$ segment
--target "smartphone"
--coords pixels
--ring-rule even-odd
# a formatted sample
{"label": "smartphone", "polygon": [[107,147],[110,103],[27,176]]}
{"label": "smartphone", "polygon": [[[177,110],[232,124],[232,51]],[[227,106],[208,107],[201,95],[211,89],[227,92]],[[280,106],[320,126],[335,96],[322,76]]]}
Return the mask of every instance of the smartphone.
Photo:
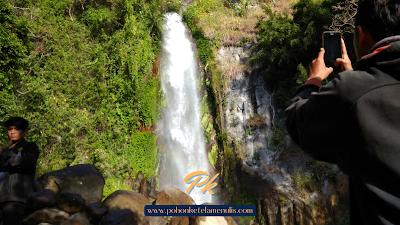
{"label": "smartphone", "polygon": [[326,66],[329,67],[334,67],[334,64],[337,58],[342,58],[341,53],[341,36],[340,32],[336,31],[325,31],[323,34],[323,47],[325,50],[324,61]]}

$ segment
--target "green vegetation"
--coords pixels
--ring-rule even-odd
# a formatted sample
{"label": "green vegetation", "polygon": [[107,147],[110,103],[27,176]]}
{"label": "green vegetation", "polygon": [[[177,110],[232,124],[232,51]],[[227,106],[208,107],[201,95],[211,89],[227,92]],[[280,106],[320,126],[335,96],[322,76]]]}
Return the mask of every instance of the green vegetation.
{"label": "green vegetation", "polygon": [[231,100],[230,107],[230,113],[233,113],[236,107],[234,102],[232,101]]}
{"label": "green vegetation", "polygon": [[210,112],[212,108],[212,106],[208,100],[208,95],[205,95],[203,98],[200,106],[202,119],[201,120],[202,126],[206,140],[207,143],[210,143],[211,139],[215,133],[215,131],[213,127],[213,123],[210,122],[211,119],[212,121],[212,115],[211,117]]}
{"label": "green vegetation", "polygon": [[[157,149],[155,144],[156,136],[151,132],[158,117],[161,98],[159,87],[157,56],[160,50],[162,14],[168,10],[179,10],[181,1],[173,0],[139,1],[135,0],[87,1],[64,0],[58,1],[0,0],[0,48],[0,123],[12,116],[22,116],[30,122],[30,132],[27,138],[37,143],[41,152],[37,168],[37,176],[50,171],[82,163],[91,163],[96,165],[104,175],[106,180],[105,194],[110,193],[114,190],[127,188],[125,182],[129,173],[143,172],[148,177],[153,174]],[[5,145],[9,144],[3,127],[0,127],[0,144]]]}
{"label": "green vegetation", "polygon": [[202,122],[201,120],[203,130],[208,133],[209,132],[210,132],[212,128],[212,124],[210,124],[210,114],[206,113],[205,113],[202,118]]}
{"label": "green vegetation", "polygon": [[327,163],[310,159],[306,164],[306,168],[312,171],[312,173],[304,172],[297,171],[293,177],[294,186],[297,191],[303,195],[309,192],[321,191],[324,184],[325,180],[335,183],[337,180],[339,171],[335,171],[332,167],[332,164]]}
{"label": "green vegetation", "polygon": [[248,42],[249,40],[249,38],[248,37],[244,38],[241,42],[238,42],[240,43],[236,46],[241,47],[242,47],[243,44]]}
{"label": "green vegetation", "polygon": [[253,128],[252,127],[248,127],[246,130],[244,135],[247,137],[249,134],[250,136],[253,130]]}
{"label": "green vegetation", "polygon": [[300,170],[296,171],[295,175],[293,177],[293,183],[295,188],[301,195],[305,196],[307,192],[313,192],[318,191],[319,193],[322,189],[325,181],[327,180],[331,182],[336,183],[338,177],[339,171],[335,171],[332,167],[332,164],[311,159],[306,163],[306,168],[311,171],[311,173],[305,172],[300,172]]}
{"label": "green vegetation", "polygon": [[259,162],[260,158],[260,154],[257,152],[255,152],[253,156],[254,161],[255,160],[258,160]]}
{"label": "green vegetation", "polygon": [[339,171],[333,169],[332,164],[320,161],[315,161],[317,160],[310,159],[306,164],[307,168],[312,170],[315,178],[321,185],[322,186],[324,181],[327,180],[334,183],[337,181]]}
{"label": "green vegetation", "polygon": [[[235,205],[259,205],[257,204],[257,200],[255,197],[251,197],[246,191],[240,191],[238,198],[234,204]],[[246,224],[245,220],[246,221],[254,221],[256,220],[256,216],[249,217],[251,216],[243,217],[241,216],[240,218],[241,224]]]}
{"label": "green vegetation", "polygon": [[308,192],[312,192],[319,191],[321,190],[320,186],[316,181],[316,180],[311,177],[313,176],[306,172],[301,172],[298,170],[293,177],[293,181],[296,192],[297,190],[301,195],[305,196]]}
{"label": "green vegetation", "polygon": [[231,4],[230,1],[206,0],[197,0],[187,7],[187,11],[183,12],[184,18],[187,24],[192,31],[193,38],[212,41],[217,46],[225,45],[232,46],[242,45],[244,40],[249,41],[255,41],[256,33],[255,25],[259,19],[266,15],[259,9],[250,12],[249,7],[250,1],[243,0],[235,4]]}
{"label": "green vegetation", "polygon": [[240,122],[240,119],[236,116],[233,116],[231,119],[230,124],[228,124],[232,127],[236,127]]}
{"label": "green vegetation", "polygon": [[233,10],[235,13],[237,15],[241,17],[245,16],[247,15],[249,11],[249,7],[251,3],[251,0],[241,0],[237,2],[239,3],[231,3]]}
{"label": "green vegetation", "polygon": [[208,157],[210,164],[214,167],[218,159],[218,146],[214,145],[213,144],[212,149],[210,153],[208,153]]}
{"label": "green vegetation", "polygon": [[276,148],[276,150],[281,150],[285,145],[285,143],[283,139],[285,134],[281,127],[277,126],[273,126],[272,128],[273,134],[270,140],[271,140],[271,144],[273,144]]}
{"label": "green vegetation", "polygon": [[202,2],[201,1],[192,3],[183,14],[183,17],[192,34],[192,37],[197,40],[197,55],[200,59],[205,66],[212,56],[212,47],[214,46],[212,42],[206,38],[204,36],[201,32],[196,26],[193,22],[200,16],[210,12],[213,8],[219,6],[218,1],[206,0]]}

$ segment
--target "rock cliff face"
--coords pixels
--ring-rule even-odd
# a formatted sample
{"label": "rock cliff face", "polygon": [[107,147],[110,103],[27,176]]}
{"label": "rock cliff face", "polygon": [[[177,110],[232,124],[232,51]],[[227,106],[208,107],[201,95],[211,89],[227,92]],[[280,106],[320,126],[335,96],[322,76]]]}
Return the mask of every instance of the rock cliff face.
{"label": "rock cliff face", "polygon": [[[230,72],[229,90],[225,90],[225,103],[223,119],[223,127],[229,134],[235,146],[236,153],[239,157],[235,171],[236,183],[251,196],[257,199],[257,222],[261,224],[283,225],[300,224],[333,224],[338,221],[342,221],[348,212],[347,199],[347,177],[340,173],[335,166],[327,165],[314,161],[306,155],[292,143],[289,136],[285,135],[284,120],[284,109],[280,109],[275,106],[273,96],[274,92],[272,84],[268,90],[263,74],[257,69],[243,66],[251,56],[250,49],[253,43],[247,43],[240,47],[219,47],[217,57],[222,65],[230,64],[229,68],[240,68]],[[319,169],[315,165],[320,166],[328,174],[313,179],[313,170]],[[335,177],[329,180],[328,173]],[[341,198],[339,206],[337,201]]]}

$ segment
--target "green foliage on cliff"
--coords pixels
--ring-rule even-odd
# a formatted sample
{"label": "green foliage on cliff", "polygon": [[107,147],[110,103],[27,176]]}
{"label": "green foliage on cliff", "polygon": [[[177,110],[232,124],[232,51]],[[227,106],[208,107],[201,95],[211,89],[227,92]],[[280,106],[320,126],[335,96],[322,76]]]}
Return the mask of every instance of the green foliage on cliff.
{"label": "green foliage on cliff", "polygon": [[214,167],[218,159],[218,146],[214,145],[212,146],[212,150],[211,150],[209,154],[208,152],[208,157],[210,164]]}
{"label": "green foliage on cliff", "polygon": [[183,12],[183,18],[187,25],[191,31],[192,37],[197,40],[196,48],[197,46],[197,55],[200,59],[205,66],[212,57],[213,52],[212,50],[215,44],[210,40],[206,38],[204,34],[196,25],[199,20],[201,16],[210,13],[213,9],[223,7],[222,3],[218,1],[214,0],[205,0],[201,1],[197,1],[188,6],[187,10]]}
{"label": "green foliage on cliff", "polygon": [[259,53],[251,59],[251,63],[255,63],[262,67],[265,75],[267,84],[276,89],[276,95],[279,105],[283,107],[287,105],[294,92],[299,86],[299,84],[303,84],[307,78],[305,69],[317,55],[322,44],[322,34],[332,22],[332,5],[336,4],[337,0],[319,1],[321,0],[300,0],[292,6],[294,16],[273,12],[270,8],[264,7],[264,9],[269,18],[264,21],[260,20],[257,26],[259,30],[258,35],[258,42],[253,51]]}
{"label": "green foliage on cliff", "polygon": [[[156,152],[155,135],[150,132],[158,117],[160,100],[159,83],[155,59],[160,50],[162,15],[168,9],[179,9],[180,1],[162,0],[148,1],[126,0],[96,1],[65,0],[57,1],[42,1],[20,0],[10,1],[0,0],[0,7],[0,123],[12,116],[22,116],[30,122],[30,132],[26,138],[37,143],[41,152],[37,168],[37,175],[54,170],[82,163],[93,163],[105,174],[108,191],[112,191],[118,182],[123,186],[125,180],[132,171],[145,173],[148,177],[153,174]],[[0,144],[5,146],[9,143],[4,127],[0,127]]]}
{"label": "green foliage on cliff", "polygon": [[313,180],[313,175],[306,172],[300,172],[300,170],[298,170],[293,177],[293,184],[296,191],[302,196],[307,196],[305,195],[309,192],[319,192],[321,189],[320,185],[318,183],[314,178]]}
{"label": "green foliage on cliff", "polygon": [[[20,76],[24,71],[22,66],[25,62],[24,57],[27,53],[28,49],[32,46],[28,40],[28,29],[27,20],[24,18],[17,18],[14,14],[13,7],[6,1],[2,0],[0,3],[0,123],[4,123],[5,119],[6,111],[10,111],[14,113],[19,111],[22,105],[15,101],[15,97],[11,94],[15,91],[13,90],[20,82]],[[5,133],[3,132],[0,137],[5,137]]]}
{"label": "green foliage on cliff", "polygon": [[285,144],[284,138],[285,136],[284,132],[280,126],[273,126],[272,128],[273,134],[270,140],[273,145],[277,151],[281,150],[282,148]]}

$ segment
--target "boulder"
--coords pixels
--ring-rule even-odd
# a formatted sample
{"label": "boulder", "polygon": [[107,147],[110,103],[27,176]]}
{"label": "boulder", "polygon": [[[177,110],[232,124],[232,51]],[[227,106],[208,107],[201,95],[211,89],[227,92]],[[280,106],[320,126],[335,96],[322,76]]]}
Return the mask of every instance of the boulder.
{"label": "boulder", "polygon": [[85,198],[84,200],[81,195],[73,193],[64,192],[59,194],[56,199],[57,206],[61,209],[69,213],[76,213],[80,212],[84,210],[86,206],[85,202]]}
{"label": "boulder", "polygon": [[105,182],[102,174],[98,171],[94,165],[85,164],[81,164],[44,174],[37,181],[37,190],[49,189],[53,190],[56,194],[64,192],[74,193],[79,194],[84,198],[87,205],[91,204],[95,202],[101,202],[102,197],[102,193]]}
{"label": "boulder", "polygon": [[49,223],[54,225],[63,223],[69,216],[67,212],[55,209],[46,209],[48,208],[44,209],[38,210],[29,215],[28,217],[23,220],[23,223],[27,225],[36,225],[40,223]]}
{"label": "boulder", "polygon": [[63,225],[90,225],[90,224],[87,218],[84,214],[80,213],[75,213],[66,220]]}
{"label": "boulder", "polygon": [[143,221],[144,225],[168,225],[169,223],[169,221],[160,216],[155,216],[157,217],[152,217],[146,221]]}
{"label": "boulder", "polygon": [[226,216],[197,216],[199,217],[195,217],[195,220],[194,225],[212,225],[216,224],[221,225],[237,225],[237,224],[233,219],[232,217]]}
{"label": "boulder", "polygon": [[[178,189],[173,187],[166,187],[157,197],[156,204],[154,205],[195,205],[195,202],[190,196]],[[171,225],[189,225],[189,217],[172,217],[168,224]]]}
{"label": "boulder", "polygon": [[102,220],[100,224],[101,225],[141,225],[143,224],[140,219],[137,213],[135,213],[128,209],[123,209],[121,210],[114,211],[112,212],[107,214]]}
{"label": "boulder", "polygon": [[181,217],[176,216],[172,217],[170,221],[169,220],[168,225],[189,225],[189,217]]}
{"label": "boulder", "polygon": [[[194,217],[194,221],[193,225],[211,225],[215,224],[226,225],[237,225],[237,224],[232,217],[228,216],[197,216],[199,217]],[[201,205],[215,205],[217,204],[209,203],[204,203]]]}
{"label": "boulder", "polygon": [[55,206],[56,202],[56,195],[53,190],[48,189],[44,189],[34,193],[33,194],[28,200],[27,204],[29,207],[29,211],[33,212],[34,211],[45,208],[51,208]]}
{"label": "boulder", "polygon": [[91,203],[85,210],[89,220],[92,224],[98,224],[103,216],[107,213],[108,210],[106,206],[100,203]]}
{"label": "boulder", "polygon": [[169,187],[167,188],[166,188],[157,196],[156,205],[195,205],[195,201],[188,195],[180,190],[173,187]]}
{"label": "boulder", "polygon": [[[144,213],[144,208],[146,205],[150,205],[150,201],[144,196],[140,194],[133,191],[121,190],[117,190],[106,198],[103,203],[108,209],[109,212],[113,212],[117,210],[125,209],[129,209],[133,212],[138,214],[141,220],[144,220],[145,216]],[[150,218],[146,218],[145,220],[147,220]]]}

